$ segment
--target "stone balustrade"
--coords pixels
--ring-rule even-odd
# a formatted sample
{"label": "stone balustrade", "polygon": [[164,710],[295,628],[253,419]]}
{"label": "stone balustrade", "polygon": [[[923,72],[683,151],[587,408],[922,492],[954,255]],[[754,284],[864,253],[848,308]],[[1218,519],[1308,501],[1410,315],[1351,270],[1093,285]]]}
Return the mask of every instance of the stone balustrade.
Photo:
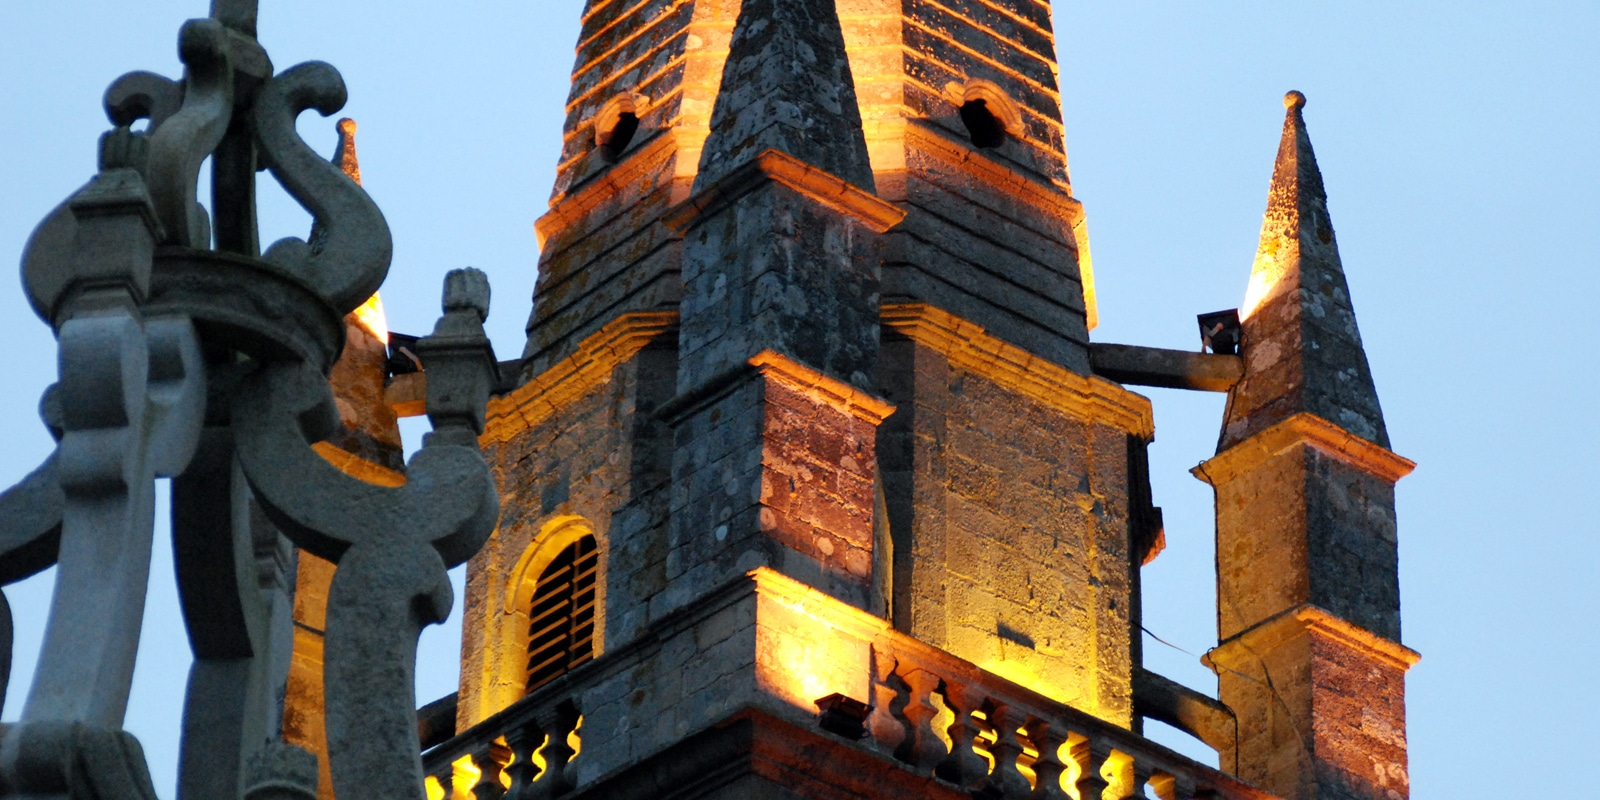
{"label": "stone balustrade", "polygon": [[[870,755],[927,781],[932,796],[1045,799],[1276,800],[1273,796],[1152,742],[1131,731],[1064,704],[896,631],[885,621],[845,605],[764,568],[657,623],[652,632],[570,672],[423,754],[430,800],[534,800],[586,790],[692,730],[710,726],[744,708],[757,709],[813,731],[830,745]],[[732,649],[749,653],[742,666],[702,688],[690,678],[700,657]],[[823,723],[816,707],[803,707],[836,692],[864,702],[866,716]]]}
{"label": "stone balustrade", "polygon": [[1273,796],[1092,715],[1050,699],[908,637],[897,635],[874,642],[873,708],[866,724],[872,746],[917,770],[930,773],[977,796],[1000,798],[1091,798],[1107,800],[1154,797],[1164,800],[1271,800]]}

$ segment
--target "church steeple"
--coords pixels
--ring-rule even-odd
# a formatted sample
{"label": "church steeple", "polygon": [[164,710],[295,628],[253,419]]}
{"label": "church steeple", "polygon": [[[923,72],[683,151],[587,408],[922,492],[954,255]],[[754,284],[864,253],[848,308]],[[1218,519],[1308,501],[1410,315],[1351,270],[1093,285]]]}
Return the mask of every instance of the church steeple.
{"label": "church steeple", "polygon": [[832,0],[746,0],[739,13],[695,187],[705,188],[765,150],[776,150],[870,192],[875,188],[843,34]]}
{"label": "church steeple", "polygon": [[1258,247],[1242,313],[1246,375],[1231,394],[1219,452],[1294,415],[1309,412],[1379,446],[1388,447],[1388,437],[1359,332],[1328,209],[1326,193],[1303,116],[1305,95],[1293,90],[1285,96],[1286,115]]}

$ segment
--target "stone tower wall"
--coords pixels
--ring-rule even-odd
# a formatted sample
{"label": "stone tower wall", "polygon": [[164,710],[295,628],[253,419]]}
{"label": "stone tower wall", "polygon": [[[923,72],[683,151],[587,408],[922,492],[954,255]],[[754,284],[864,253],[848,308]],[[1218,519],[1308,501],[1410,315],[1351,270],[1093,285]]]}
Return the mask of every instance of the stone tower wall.
{"label": "stone tower wall", "polygon": [[[525,381],[546,370],[619,312],[675,308],[681,293],[679,278],[681,248],[677,235],[659,223],[662,214],[688,197],[698,166],[738,7],[738,0],[591,0],[584,14],[560,162],[548,214],[537,223],[542,250],[523,373]],[[596,128],[608,105],[629,97],[640,119],[638,131],[614,165],[599,151]]]}
{"label": "stone tower wall", "polygon": [[[1121,724],[1131,722],[1132,496],[1129,441],[1152,436],[1148,401],[1089,374],[1087,262],[1082,207],[1070,194],[1048,4],[1027,0],[960,3],[842,0],[836,5],[859,108],[839,111],[834,143],[807,153],[744,140],[736,115],[767,114],[752,84],[771,77],[756,43],[728,62],[740,0],[595,2],[586,8],[553,207],[538,225],[544,250],[519,389],[492,409],[488,438],[507,499],[501,529],[471,569],[461,717],[469,725],[519,695],[523,656],[502,614],[508,585],[536,535],[555,519],[581,516],[602,538],[606,648],[615,648],[735,574],[765,565],[875,614],[889,612],[902,630]],[[620,159],[600,153],[595,124],[621,96],[640,105],[640,129]],[[630,318],[658,314],[682,327],[644,350],[610,347],[606,332]],[[976,148],[959,111],[971,97],[983,98],[1007,126],[999,147]],[[864,170],[816,169],[845,150],[854,133],[866,148],[838,161]],[[637,473],[647,450],[655,488],[645,498]],[[601,386],[573,376],[585,369],[613,376]],[[901,407],[874,433],[885,407],[874,393]],[[793,158],[761,161],[760,147],[776,147]],[[710,169],[702,156],[716,146],[728,154]]]}
{"label": "stone tower wall", "polygon": [[[594,535],[600,550],[595,645],[598,654],[632,640],[648,623],[653,600],[665,587],[669,570],[664,521],[670,441],[651,411],[673,393],[676,361],[672,335],[652,325],[641,348],[625,360],[563,382],[525,384],[521,395],[498,401],[487,434],[497,439],[487,452],[501,488],[502,512],[499,527],[469,565],[462,643],[462,679],[457,721],[462,730],[524,695],[528,620],[512,602],[520,582],[537,580],[539,565],[527,561],[539,535],[567,523],[577,522]],[[525,401],[534,390],[549,388],[574,391],[559,406]],[[549,413],[529,424],[515,402],[524,407],[548,408]]]}

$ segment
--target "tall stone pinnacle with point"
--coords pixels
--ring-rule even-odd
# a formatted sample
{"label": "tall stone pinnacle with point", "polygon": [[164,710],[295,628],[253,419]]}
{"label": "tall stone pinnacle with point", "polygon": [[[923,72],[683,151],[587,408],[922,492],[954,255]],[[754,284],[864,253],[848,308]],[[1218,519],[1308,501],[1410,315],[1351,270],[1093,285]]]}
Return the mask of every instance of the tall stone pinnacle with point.
{"label": "tall stone pinnacle with point", "polygon": [[679,398],[694,398],[672,422],[679,431],[673,473],[688,474],[724,462],[726,482],[686,486],[672,515],[674,542],[698,549],[698,582],[766,565],[862,607],[871,606],[870,584],[886,567],[874,563],[873,536],[876,426],[893,408],[870,392],[878,356],[880,275],[876,239],[904,215],[871,193],[872,177],[842,34],[832,0],[752,0],[743,4],[736,23],[693,196],[669,221],[684,237],[678,380]]}
{"label": "tall stone pinnacle with point", "polygon": [[1311,413],[1380,446],[1388,447],[1388,438],[1357,324],[1330,217],[1326,193],[1303,117],[1304,95],[1292,91],[1284,98],[1287,112],[1272,179],[1261,236],[1241,317],[1249,369],[1230,396],[1220,451],[1298,413]]}
{"label": "tall stone pinnacle with point", "polygon": [[1217,455],[1193,471],[1216,489],[1218,645],[1206,658],[1219,675],[1220,699],[1238,716],[1238,744],[1221,752],[1223,768],[1288,800],[1391,800],[1408,796],[1403,675],[1419,656],[1401,644],[1394,484],[1415,465],[1391,452],[1328,215],[1327,200],[1303,118],[1304,95],[1291,91],[1260,242],[1242,314],[1244,376],[1231,391]]}
{"label": "tall stone pinnacle with point", "polygon": [[747,0],[741,6],[715,106],[696,184],[697,188],[708,186],[768,149],[779,151],[864,190],[874,191],[874,182],[840,21],[833,0]]}

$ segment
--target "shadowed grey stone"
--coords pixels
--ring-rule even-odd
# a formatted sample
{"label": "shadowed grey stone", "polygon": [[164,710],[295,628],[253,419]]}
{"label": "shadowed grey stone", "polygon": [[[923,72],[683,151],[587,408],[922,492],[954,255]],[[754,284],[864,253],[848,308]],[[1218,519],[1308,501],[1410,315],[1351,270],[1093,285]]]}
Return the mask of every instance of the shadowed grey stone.
{"label": "shadowed grey stone", "polygon": [[318,290],[342,315],[358,306],[377,291],[387,273],[392,255],[392,241],[388,226],[376,204],[340,167],[313,151],[297,134],[294,121],[300,112],[313,107],[326,117],[343,108],[348,94],[338,71],[323,62],[310,62],[289,69],[270,80],[256,101],[253,117],[263,161],[285,188],[313,217],[319,234],[311,245],[294,237],[279,240],[266,250],[264,258],[292,272]]}
{"label": "shadowed grey stone", "polygon": [[329,591],[325,660],[326,723],[335,793],[341,798],[421,796],[423,778],[415,714],[414,678],[417,638],[424,626],[446,620],[453,598],[446,570],[466,560],[478,549],[497,523],[499,504],[494,481],[476,445],[486,399],[497,378],[496,362],[481,325],[488,299],[487,280],[476,270],[454,272],[446,279],[445,312],[433,336],[418,344],[424,368],[428,370],[429,412],[436,429],[408,465],[406,485],[392,489],[364,483],[341,472],[310,448],[301,420],[321,418],[316,428],[325,427],[332,404],[331,389],[320,374],[296,363],[269,363],[245,379],[235,398],[233,416],[243,470],[268,516],[298,545],[338,565]]}
{"label": "shadowed grey stone", "polygon": [[[61,442],[50,461],[0,497],[0,586],[57,564],[57,585],[36,674],[19,725],[0,726],[0,786],[6,794],[85,800],[154,800],[138,742],[121,729],[138,644],[152,543],[155,478],[174,477],[174,547],[186,625],[195,657],[185,698],[179,800],[310,798],[316,793],[316,758],[278,742],[292,636],[287,541],[260,516],[241,469],[240,440],[253,430],[280,437],[279,448],[253,447],[290,472],[263,483],[292,506],[305,494],[334,497],[354,483],[306,446],[336,425],[325,378],[343,344],[342,315],[367,299],[386,275],[392,242],[381,214],[359,186],[308,148],[293,129],[296,115],[309,106],[330,114],[345,102],[343,81],[324,63],[305,64],[271,80],[271,62],[253,38],[257,5],[251,0],[215,0],[212,18],[186,22],[178,45],[186,70],[183,81],[133,72],[113,82],[103,101],[114,128],[100,140],[100,173],[42,221],[24,250],[23,277],[31,306],[58,332],[60,380],[41,404],[47,425]],[[470,555],[495,523],[497,500],[474,438],[496,366],[480,325],[489,301],[485,278],[457,274],[437,384],[455,400],[438,446],[424,450],[410,485],[347,509],[385,522],[381,531],[317,531],[319,542],[343,545],[329,640],[330,675],[343,691],[328,691],[345,731],[334,767],[347,777],[340,797],[420,795],[420,780],[390,792],[362,775],[406,775],[417,747],[361,748],[355,739],[382,741],[386,728],[369,707],[409,692],[417,630],[447,613],[451,599],[444,569]],[[263,163],[313,215],[317,236],[280,243],[265,261],[257,256],[254,180]],[[291,409],[282,427],[241,425],[239,394],[252,393]],[[212,221],[196,199],[199,169],[210,158],[219,237],[212,251]],[[0,616],[0,674],[9,670],[9,614]],[[349,700],[354,687],[373,688],[377,698]],[[365,754],[377,757],[364,772],[349,770]],[[400,730],[416,735],[408,703]],[[335,473],[336,479],[302,468],[308,462]],[[402,686],[371,677],[404,676]],[[419,617],[415,598],[430,601]]]}
{"label": "shadowed grey stone", "polygon": [[695,187],[699,192],[767,149],[776,149],[870,192],[875,189],[842,30],[833,0],[746,0],[740,8],[711,121],[711,134],[705,144]]}

